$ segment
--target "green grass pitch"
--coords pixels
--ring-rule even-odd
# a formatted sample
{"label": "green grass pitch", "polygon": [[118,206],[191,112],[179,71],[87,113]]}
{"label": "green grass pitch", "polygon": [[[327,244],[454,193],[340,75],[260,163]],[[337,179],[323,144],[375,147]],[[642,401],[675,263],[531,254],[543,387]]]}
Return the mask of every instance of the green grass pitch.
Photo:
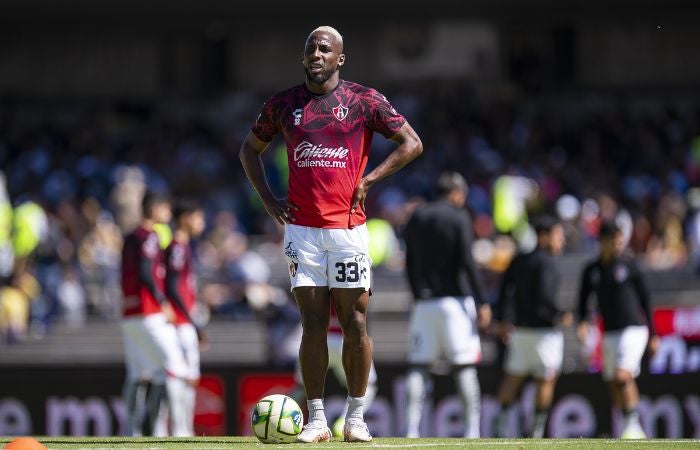
{"label": "green grass pitch", "polygon": [[[89,450],[104,449],[177,450],[181,449],[196,450],[242,449],[311,448],[336,449],[341,448],[380,448],[417,448],[422,450],[437,449],[442,450],[462,448],[473,450],[494,450],[501,449],[524,450],[546,449],[561,450],[632,449],[636,450],[677,449],[700,449],[700,440],[686,440],[682,439],[625,441],[610,439],[486,439],[473,440],[440,438],[411,439],[401,438],[376,438],[372,443],[345,443],[341,441],[333,441],[329,443],[307,444],[269,445],[259,443],[254,437],[165,438],[71,438],[39,437],[38,440],[51,450],[68,449],[72,450],[83,449]],[[4,447],[12,438],[8,437],[0,437],[0,446]]]}

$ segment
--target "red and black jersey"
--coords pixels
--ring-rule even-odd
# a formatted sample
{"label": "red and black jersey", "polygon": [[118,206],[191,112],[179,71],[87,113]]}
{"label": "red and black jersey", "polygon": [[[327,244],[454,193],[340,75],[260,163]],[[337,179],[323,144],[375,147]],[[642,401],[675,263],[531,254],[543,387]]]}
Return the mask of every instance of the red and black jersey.
{"label": "red and black jersey", "polygon": [[396,134],[405,122],[383,95],[375,90],[341,79],[336,89],[325,95],[312,94],[304,84],[294,87],[275,95],[267,101],[252,129],[253,134],[262,141],[270,142],[278,132],[283,134],[287,147],[289,170],[288,199],[300,209],[294,212],[297,225],[321,228],[351,228],[364,223],[366,219],[363,209],[359,208],[352,214],[350,210],[354,192],[366,168],[373,132],[378,132],[388,138]]}
{"label": "red and black jersey", "polygon": [[146,315],[161,312],[161,308],[158,296],[163,296],[165,271],[163,265],[163,258],[157,234],[152,230],[140,227],[125,237],[122,253],[121,270],[121,282],[123,297],[123,313],[125,317],[136,315]]}
{"label": "red and black jersey", "polygon": [[190,314],[195,306],[196,300],[196,287],[193,269],[192,259],[192,252],[189,245],[173,239],[165,251],[166,269],[166,292],[168,300],[171,302],[175,315],[175,324],[181,324],[190,323]]}

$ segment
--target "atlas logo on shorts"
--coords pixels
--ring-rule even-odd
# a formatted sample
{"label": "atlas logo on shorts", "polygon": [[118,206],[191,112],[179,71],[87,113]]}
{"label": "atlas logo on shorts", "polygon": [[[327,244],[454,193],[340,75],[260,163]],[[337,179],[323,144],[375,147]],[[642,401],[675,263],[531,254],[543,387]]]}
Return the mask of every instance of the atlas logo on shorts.
{"label": "atlas logo on shorts", "polygon": [[292,248],[293,242],[290,241],[288,245],[285,247],[284,252],[285,256],[291,260],[289,264],[289,272],[292,277],[295,277],[297,273],[299,264],[298,261],[298,255],[296,250]]}

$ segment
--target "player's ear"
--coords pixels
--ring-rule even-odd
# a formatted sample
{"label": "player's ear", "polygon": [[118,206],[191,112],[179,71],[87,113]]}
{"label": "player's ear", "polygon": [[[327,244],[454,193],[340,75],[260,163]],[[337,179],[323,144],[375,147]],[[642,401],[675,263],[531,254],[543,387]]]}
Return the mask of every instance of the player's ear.
{"label": "player's ear", "polygon": [[338,58],[338,66],[342,66],[344,64],[345,60],[345,54],[340,54]]}

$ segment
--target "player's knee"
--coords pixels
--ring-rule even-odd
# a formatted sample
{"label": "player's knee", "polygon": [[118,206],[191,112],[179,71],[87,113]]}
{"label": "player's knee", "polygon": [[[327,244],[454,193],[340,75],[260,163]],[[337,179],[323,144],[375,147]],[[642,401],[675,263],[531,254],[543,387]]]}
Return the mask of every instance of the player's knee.
{"label": "player's knee", "polygon": [[343,327],[343,335],[345,340],[351,343],[356,343],[363,339],[367,337],[367,329],[365,316],[362,314],[355,313],[350,320],[346,321]]}
{"label": "player's knee", "polygon": [[302,321],[303,333],[309,335],[325,335],[327,331],[328,325],[328,321],[317,315],[310,314],[302,315]]}
{"label": "player's knee", "polygon": [[633,377],[629,371],[622,369],[617,369],[614,377],[614,381],[618,386],[623,387],[628,383],[632,381]]}

